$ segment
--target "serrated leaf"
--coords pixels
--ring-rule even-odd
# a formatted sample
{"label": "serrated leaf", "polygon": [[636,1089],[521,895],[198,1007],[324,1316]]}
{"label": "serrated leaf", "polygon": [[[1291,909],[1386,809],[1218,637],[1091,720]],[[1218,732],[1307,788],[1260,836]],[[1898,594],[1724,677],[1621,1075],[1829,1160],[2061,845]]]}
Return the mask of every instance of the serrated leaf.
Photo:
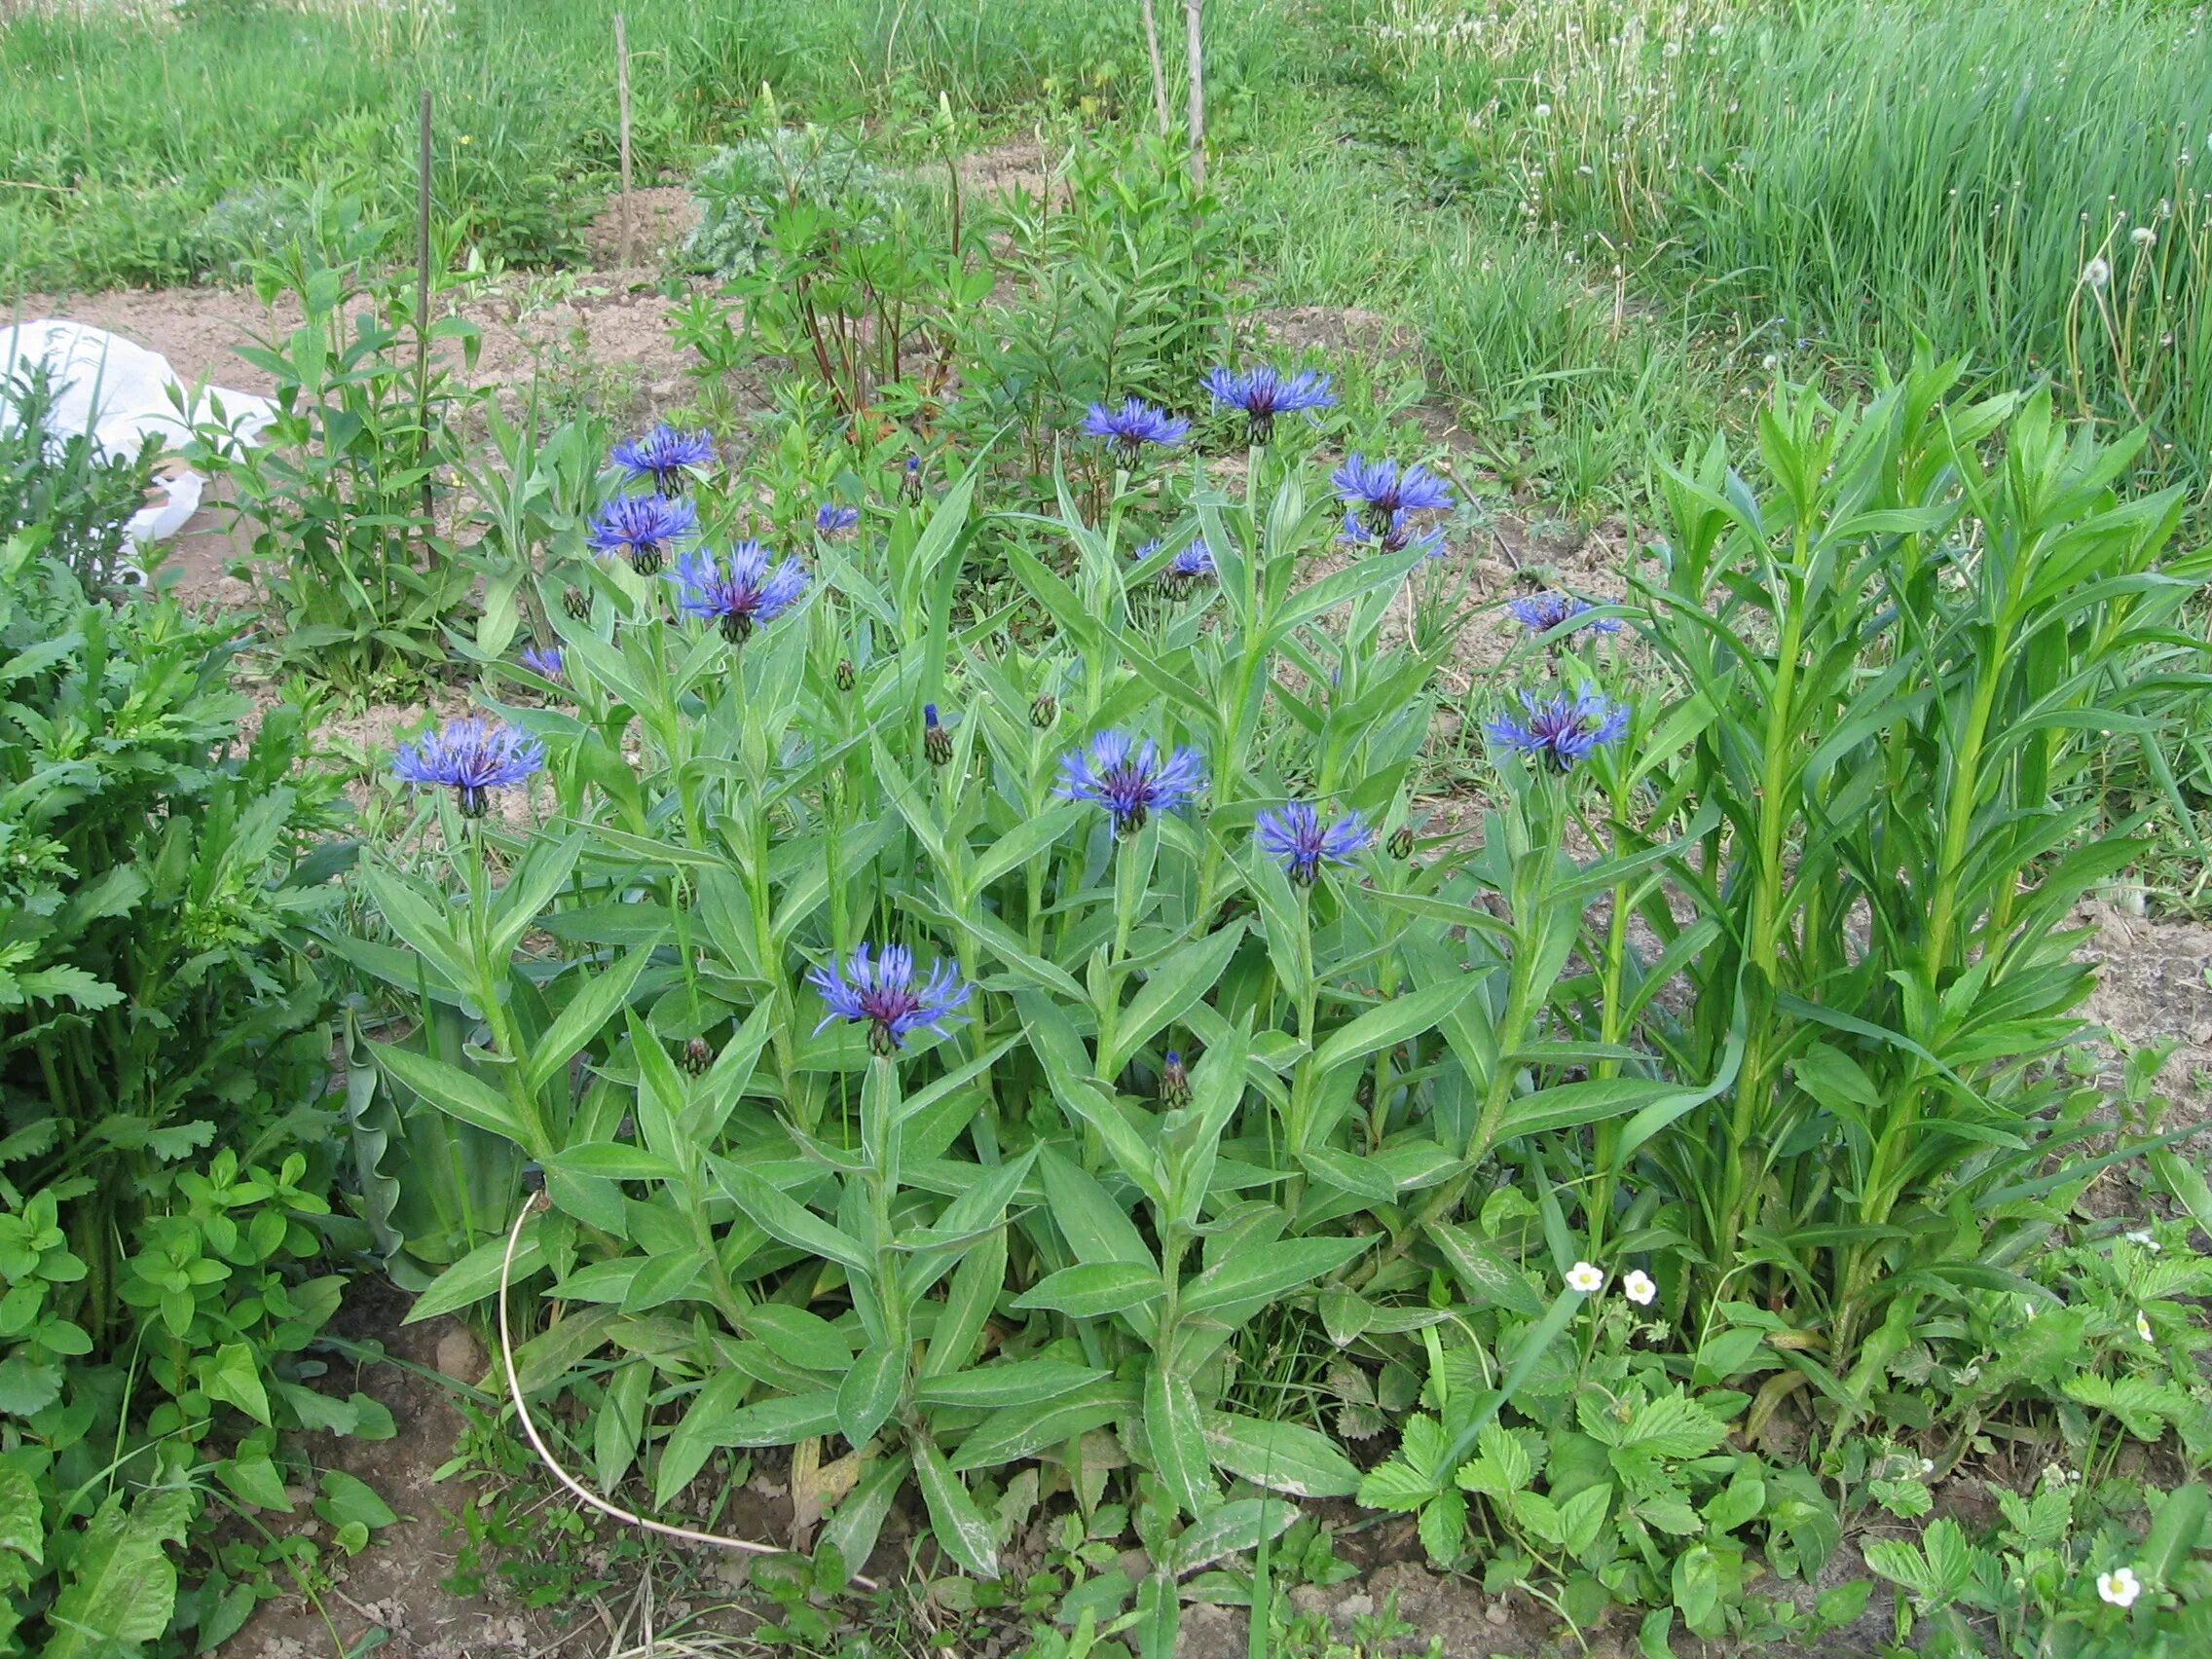
{"label": "serrated leaf", "polygon": [[1356,1494],[1358,1502],[1364,1507],[1395,1511],[1408,1511],[1419,1507],[1436,1494],[1438,1490],[1432,1477],[1399,1457],[1393,1457],[1369,1470],[1359,1483]]}
{"label": "serrated leaf", "polygon": [[1447,1567],[1456,1563],[1465,1548],[1465,1497],[1456,1490],[1439,1493],[1421,1508],[1418,1523],[1418,1530],[1425,1550],[1432,1561]]}

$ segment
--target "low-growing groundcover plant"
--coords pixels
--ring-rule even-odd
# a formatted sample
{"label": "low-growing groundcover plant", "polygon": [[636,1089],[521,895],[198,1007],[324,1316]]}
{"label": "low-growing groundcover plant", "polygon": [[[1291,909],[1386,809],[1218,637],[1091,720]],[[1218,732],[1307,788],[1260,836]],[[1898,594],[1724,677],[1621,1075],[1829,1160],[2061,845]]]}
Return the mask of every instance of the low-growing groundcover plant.
{"label": "low-growing groundcover plant", "polygon": [[[619,549],[541,576],[562,677],[490,671],[481,727],[426,735],[403,765],[421,829],[362,873],[378,927],[331,942],[417,1017],[366,1041],[357,1080],[408,1132],[365,1148],[378,1179],[447,1193],[409,1252],[446,1267],[413,1315],[477,1307],[503,1282],[536,1293],[512,1356],[522,1389],[577,1401],[563,1458],[665,1507],[727,1455],[789,1446],[819,1514],[814,1581],[844,1583],[908,1492],[945,1562],[987,1583],[1040,1505],[1142,1547],[1088,1594],[1096,1626],[1148,1655],[1170,1652],[1183,1600],[1270,1601],[1274,1547],[1308,1497],[1417,1510],[1429,1553],[1542,1598],[1579,1628],[1634,1607],[1653,1652],[1676,1617],[1698,1638],[1810,1632],[1856,1617],[1865,1594],[1748,1595],[1760,1579],[1812,1583],[1865,1502],[1925,1514],[1924,1444],[1953,1464],[2027,1439],[2081,1468],[2127,1434],[2205,1456],[2192,1256],[2112,1281],[2075,1253],[2074,1199],[2113,1161],[2147,1156],[2185,1204],[2203,1201],[2151,1105],[2075,1084],[2063,1064],[2087,980],[2059,926],[2076,897],[2128,858],[2127,825],[2103,822],[2087,759],[2114,741],[2153,746],[2202,682],[2201,645],[2177,624],[2206,561],[2170,551],[2177,502],[2114,496],[2128,449],[2060,425],[2043,398],[1958,399],[1956,367],[1924,360],[1854,409],[1778,391],[1748,475],[1717,445],[1670,476],[1668,535],[1625,604],[1496,617],[1530,639],[1481,694],[1494,789],[1478,845],[1421,837],[1419,807],[1437,663],[1383,625],[1439,591],[1430,543],[1310,566],[1344,525],[1446,492],[1400,458],[1367,455],[1325,482],[1303,421],[1236,422],[1248,468],[1233,494],[1197,469],[1119,482],[1091,514],[1063,482],[1051,515],[983,511],[983,472],[893,474],[858,528],[737,478],[695,485],[695,551],[649,570]],[[2203,1516],[2155,1493],[2136,1498],[2150,1541],[2083,1510],[2022,1607],[2107,1641],[2180,1641]],[[1014,638],[955,607],[974,571],[1002,569],[1048,627]],[[1330,395],[1319,373],[1229,362],[1185,406],[1290,387],[1300,407]],[[434,1120],[466,1159],[417,1167],[414,1127]],[[2125,1566],[2144,1590],[2089,1607],[2081,1588]],[[1364,1478],[1339,1435],[1401,1434]],[[1980,1424],[1946,1445],[1947,1388]],[[817,535],[761,546],[759,516]],[[499,774],[429,762],[484,749]],[[1158,581],[1202,541],[1206,569]]]}
{"label": "low-growing groundcover plant", "polygon": [[[337,838],[339,779],[313,761],[313,708],[275,709],[245,737],[246,701],[227,681],[236,646],[225,628],[193,620],[171,600],[87,598],[82,568],[52,553],[44,525],[0,543],[0,1648],[69,1657],[206,1646],[230,1636],[261,1598],[315,1582],[317,1548],[302,1536],[278,1541],[265,1517],[294,1514],[308,1470],[294,1437],[304,1428],[389,1436],[390,1416],[366,1395],[326,1393],[311,1345],[337,1308],[344,1280],[325,1259],[363,1242],[360,1226],[333,1213],[336,1111],[322,1102],[329,1076],[328,991],[299,952],[308,920],[329,907],[351,848]],[[359,1481],[332,1471],[310,1502],[349,1552],[392,1516]]]}

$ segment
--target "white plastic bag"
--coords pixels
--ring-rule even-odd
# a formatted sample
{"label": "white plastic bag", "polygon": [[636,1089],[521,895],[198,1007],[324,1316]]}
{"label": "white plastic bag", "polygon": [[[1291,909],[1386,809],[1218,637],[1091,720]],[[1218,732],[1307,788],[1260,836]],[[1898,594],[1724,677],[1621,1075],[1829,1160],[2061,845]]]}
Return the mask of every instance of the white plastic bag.
{"label": "white plastic bag", "polygon": [[[193,424],[215,419],[215,403],[237,439],[252,443],[275,421],[275,405],[254,394],[203,387],[186,388],[161,354],[104,330],[65,319],[38,319],[0,330],[0,423],[10,419],[5,384],[42,362],[51,373],[55,401],[48,423],[63,435],[89,434],[105,457],[134,456],[150,432],[171,451],[189,437]],[[173,535],[198,509],[206,481],[197,472],[173,461],[160,467],[156,481],[166,495],[129,518],[125,533],[132,548]]]}

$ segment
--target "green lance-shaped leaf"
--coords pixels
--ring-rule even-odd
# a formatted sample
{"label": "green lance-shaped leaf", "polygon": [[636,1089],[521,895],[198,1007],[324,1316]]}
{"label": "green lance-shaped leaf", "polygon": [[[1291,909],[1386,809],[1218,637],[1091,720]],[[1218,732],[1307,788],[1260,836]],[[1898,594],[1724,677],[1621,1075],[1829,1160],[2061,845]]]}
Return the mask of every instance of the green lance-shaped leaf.
{"label": "green lance-shaped leaf", "polygon": [[994,1528],[975,1504],[959,1477],[947,1465],[926,1436],[918,1438],[914,1447],[915,1470],[936,1536],[948,1555],[965,1569],[984,1579],[997,1579],[998,1571]]}

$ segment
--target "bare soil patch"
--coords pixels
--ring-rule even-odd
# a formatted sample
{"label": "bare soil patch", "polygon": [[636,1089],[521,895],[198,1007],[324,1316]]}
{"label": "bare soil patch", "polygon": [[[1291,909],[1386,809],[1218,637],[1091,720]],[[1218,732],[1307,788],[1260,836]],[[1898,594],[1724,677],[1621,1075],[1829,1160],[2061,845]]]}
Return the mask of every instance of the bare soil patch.
{"label": "bare soil patch", "polygon": [[[628,424],[686,400],[685,356],[667,331],[672,303],[657,287],[658,268],[640,264],[623,270],[574,273],[556,278],[509,277],[459,300],[450,310],[479,327],[482,347],[470,381],[519,394],[536,378]],[[70,295],[32,294],[19,301],[19,315],[68,317],[123,336],[164,353],[180,380],[270,395],[276,389],[270,375],[237,355],[238,349],[298,328],[302,313],[289,294],[265,307],[250,289],[193,287]],[[180,597],[234,609],[250,603],[251,589],[228,574],[233,564],[250,552],[250,533],[233,529],[231,511],[210,491],[210,498],[169,544],[165,562],[177,571]],[[638,193],[663,229],[675,216],[659,190]],[[440,358],[460,368],[458,352],[444,350]]]}

